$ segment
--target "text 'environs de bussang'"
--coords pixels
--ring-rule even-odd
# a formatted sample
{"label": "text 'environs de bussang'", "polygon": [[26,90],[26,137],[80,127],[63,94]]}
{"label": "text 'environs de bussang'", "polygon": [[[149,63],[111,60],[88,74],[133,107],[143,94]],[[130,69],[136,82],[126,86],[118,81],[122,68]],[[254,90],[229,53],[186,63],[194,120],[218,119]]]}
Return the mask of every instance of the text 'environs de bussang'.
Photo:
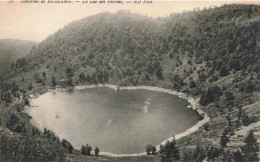
{"label": "text 'environs de bussang'", "polygon": [[121,3],[123,4],[124,2],[129,3],[133,3],[137,4],[140,3],[144,3],[148,4],[152,3],[152,0],[125,0],[127,1],[121,0],[21,0],[21,3],[75,3],[79,2],[84,3]]}

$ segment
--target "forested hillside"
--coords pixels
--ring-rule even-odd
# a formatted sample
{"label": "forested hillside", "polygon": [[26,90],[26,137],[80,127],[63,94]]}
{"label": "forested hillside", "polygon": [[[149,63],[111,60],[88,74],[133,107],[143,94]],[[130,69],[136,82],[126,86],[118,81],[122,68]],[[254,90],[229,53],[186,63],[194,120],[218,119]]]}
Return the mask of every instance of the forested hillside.
{"label": "forested hillside", "polygon": [[[49,88],[62,87],[70,87],[74,85],[105,83],[115,84],[119,86],[126,85],[148,85],[168,88],[179,91],[198,98],[203,110],[211,117],[211,121],[198,131],[177,141],[176,145],[181,152],[179,161],[186,161],[190,159],[194,161],[201,161],[205,159],[209,161],[224,161],[228,159],[232,161],[258,161],[257,153],[259,148],[256,142],[249,142],[256,140],[252,131],[248,136],[249,140],[243,136],[237,136],[236,131],[259,121],[260,117],[259,102],[259,81],[260,27],[260,6],[252,5],[226,5],[221,7],[211,8],[178,14],[173,14],[168,17],[156,19],[129,13],[125,11],[120,11],[114,14],[110,13],[103,13],[70,23],[33,48],[28,56],[20,59],[7,71],[1,74],[1,114],[14,114],[18,117],[19,133],[23,136],[32,129],[25,114],[17,110],[19,96],[23,102],[19,104],[19,109],[29,103],[28,99],[30,94],[43,93]],[[53,135],[45,134],[38,133],[37,137],[52,141],[58,149],[60,141]],[[154,159],[173,160],[171,156],[164,152],[160,152]],[[13,126],[8,127],[8,117],[13,115],[2,117],[2,125],[12,130],[18,132]],[[60,157],[56,153],[53,159]],[[66,150],[66,154],[74,152]],[[63,154],[59,154],[63,159]]]}
{"label": "forested hillside", "polygon": [[36,45],[38,43],[30,41],[26,41],[10,39],[1,39],[0,42],[0,72],[4,71],[11,67],[12,62],[13,63],[15,63],[16,60],[29,54],[31,49],[34,44]]}

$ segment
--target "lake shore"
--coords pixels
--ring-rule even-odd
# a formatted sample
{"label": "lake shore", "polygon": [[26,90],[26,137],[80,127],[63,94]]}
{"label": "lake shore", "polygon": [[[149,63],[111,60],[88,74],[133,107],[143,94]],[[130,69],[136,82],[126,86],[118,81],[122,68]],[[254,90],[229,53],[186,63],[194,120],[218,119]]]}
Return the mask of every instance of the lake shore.
{"label": "lake shore", "polygon": [[[92,88],[102,88],[102,87],[114,89],[115,91],[122,90],[135,90],[139,89],[153,91],[161,92],[177,96],[186,100],[192,105],[187,107],[189,107],[198,112],[199,115],[203,117],[203,119],[201,120],[193,126],[184,132],[176,135],[173,137],[177,140],[190,134],[196,131],[202,126],[210,120],[209,116],[202,110],[199,103],[199,99],[195,100],[194,98],[183,93],[168,89],[158,87],[146,86],[130,86],[118,87],[117,85],[107,84],[98,84],[94,85],[88,85],[74,86],[73,88],[77,90],[80,90]],[[101,155],[113,157],[122,157],[137,156],[141,156],[146,155],[146,152],[137,153],[131,154],[116,154],[108,152],[100,152],[99,154]],[[66,88],[57,88],[55,89],[50,89],[45,92],[57,92],[69,90]],[[158,152],[160,145],[164,145],[168,140],[172,140],[174,138],[172,137],[169,138],[163,141],[156,147]],[[30,110],[30,109],[34,107],[34,105],[30,106],[26,107],[25,111],[28,115]],[[40,96],[40,94],[36,93],[38,94],[31,94],[30,97],[32,99],[36,98]],[[31,124],[36,125],[34,122],[33,124],[31,119]]]}
{"label": "lake shore", "polygon": [[[196,111],[204,118],[201,120],[193,126],[184,132],[176,135],[175,136],[174,138],[177,140],[183,137],[187,136],[192,133],[196,131],[202,126],[210,120],[209,116],[202,110],[199,103],[199,99],[195,100],[194,98],[183,93],[168,89],[158,87],[146,86],[129,86],[119,87],[115,85],[109,84],[99,84],[95,85],[91,85],[75,86],[74,88],[78,90],[80,90],[90,88],[95,88],[104,87],[114,89],[115,91],[120,90],[135,90],[139,89],[153,91],[161,92],[177,96],[181,98],[185,99],[191,104],[191,108]],[[146,155],[146,152],[139,153],[133,154],[115,154],[107,152],[100,152],[100,155],[102,155],[114,157],[120,157],[135,156],[139,156]],[[173,138],[172,136],[164,141],[159,145],[156,147],[158,151],[160,147],[160,145],[165,145],[166,141],[174,139]]]}

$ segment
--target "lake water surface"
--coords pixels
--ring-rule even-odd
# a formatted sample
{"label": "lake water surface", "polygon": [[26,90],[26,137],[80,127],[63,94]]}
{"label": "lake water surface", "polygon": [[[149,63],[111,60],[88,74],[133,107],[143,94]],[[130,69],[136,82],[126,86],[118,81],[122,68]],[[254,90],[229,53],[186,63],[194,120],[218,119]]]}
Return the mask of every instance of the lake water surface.
{"label": "lake water surface", "polygon": [[46,128],[51,130],[61,138],[67,139],[76,148],[80,148],[84,144],[90,144],[93,148],[98,146],[102,152],[109,152],[117,154],[128,154],[144,152],[146,144],[151,144],[156,146],[173,135],[181,133],[196,124],[200,117],[191,109],[186,107],[190,104],[185,100],[176,96],[165,93],[145,90],[123,90],[115,91],[109,88],[93,88],[91,89],[78,90],[59,92],[48,92],[35,99],[31,100],[34,106],[29,112],[33,119],[32,123],[41,129]]}

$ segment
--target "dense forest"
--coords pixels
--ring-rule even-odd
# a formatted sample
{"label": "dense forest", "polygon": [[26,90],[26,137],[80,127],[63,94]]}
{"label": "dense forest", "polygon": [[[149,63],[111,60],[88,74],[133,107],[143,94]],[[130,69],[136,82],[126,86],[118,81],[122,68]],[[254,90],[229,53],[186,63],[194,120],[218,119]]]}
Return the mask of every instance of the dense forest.
{"label": "dense forest", "polygon": [[29,54],[30,51],[33,45],[37,45],[37,43],[32,41],[28,41],[11,39],[0,39],[0,72],[2,72],[8,70],[11,66],[13,62],[14,64],[17,60],[18,59],[24,57]]}
{"label": "dense forest", "polygon": [[[211,117],[211,121],[194,133],[179,140],[170,141],[159,150],[155,150],[153,146],[149,145],[145,148],[148,155],[143,157],[142,161],[148,160],[175,161],[258,161],[259,146],[256,142],[256,135],[250,130],[246,136],[236,135],[237,131],[259,121],[260,117],[259,106],[259,90],[260,18],[260,6],[254,5],[232,5],[219,7],[174,14],[164,18],[151,18],[124,11],[119,11],[115,14],[109,13],[103,13],[85,18],[71,23],[58,31],[37,45],[32,47],[28,56],[19,59],[0,75],[1,96],[0,121],[0,142],[4,144],[0,148],[1,161],[28,161],[32,160],[39,161],[77,158],[74,156],[83,156],[85,160],[99,161],[101,159],[86,156],[92,149],[87,145],[82,147],[81,153],[73,148],[67,140],[61,140],[48,130],[41,132],[30,125],[28,116],[23,111],[23,107],[30,104],[28,95],[36,93],[40,94],[51,88],[61,87],[65,88],[77,85],[111,83],[119,86],[130,85],[148,85],[162,87],[179,91],[199,99],[202,109]],[[139,157],[126,159],[116,159],[124,161],[136,161]],[[107,160],[116,161],[107,156]],[[100,152],[97,147],[94,152]]]}

